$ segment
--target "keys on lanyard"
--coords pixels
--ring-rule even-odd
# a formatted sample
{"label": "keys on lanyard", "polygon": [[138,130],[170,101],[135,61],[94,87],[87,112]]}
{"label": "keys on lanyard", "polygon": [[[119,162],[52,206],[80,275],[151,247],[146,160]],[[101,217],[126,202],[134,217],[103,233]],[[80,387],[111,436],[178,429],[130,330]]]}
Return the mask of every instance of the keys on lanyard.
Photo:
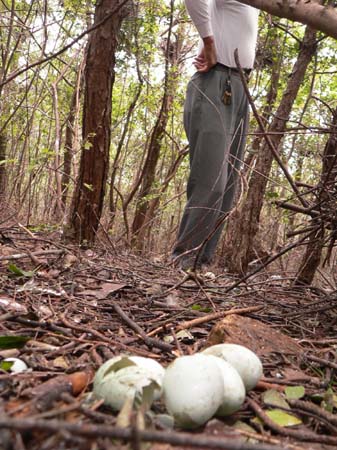
{"label": "keys on lanyard", "polygon": [[222,100],[225,105],[230,105],[231,103],[232,92],[231,87],[231,83],[230,74],[226,81],[225,89],[224,91]]}

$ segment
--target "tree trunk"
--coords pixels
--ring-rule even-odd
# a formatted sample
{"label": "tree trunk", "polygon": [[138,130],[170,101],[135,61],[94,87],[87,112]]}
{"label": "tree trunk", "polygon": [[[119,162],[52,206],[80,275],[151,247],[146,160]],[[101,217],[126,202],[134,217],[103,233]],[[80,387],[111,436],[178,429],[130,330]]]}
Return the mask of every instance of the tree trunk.
{"label": "tree trunk", "polygon": [[[135,95],[129,107],[125,123],[122,134],[117,146],[115,157],[113,162],[111,175],[110,180],[110,185],[109,208],[113,216],[114,216],[116,209],[116,203],[114,195],[115,183],[116,176],[121,154],[130,125],[133,112],[136,106],[142,90],[143,84],[143,79],[139,76],[139,83],[137,87]],[[138,71],[139,75],[140,75],[140,72]]]}
{"label": "tree trunk", "polygon": [[[245,273],[249,263],[252,259],[256,259],[256,255],[254,245],[259,226],[260,216],[269,175],[273,160],[273,155],[266,141],[260,147],[259,152],[255,166],[249,182],[248,194],[239,207],[239,212],[236,219],[235,230],[231,237],[231,245],[229,251],[225,253],[227,258],[226,262],[230,270],[237,273]],[[298,57],[277,111],[268,131],[271,132],[270,138],[275,148],[278,149],[281,143],[290,114],[299,89],[304,79],[306,70],[316,50],[316,32],[307,27]]]}
{"label": "tree trunk", "polygon": [[79,71],[80,71],[75,88],[72,95],[69,112],[66,122],[65,141],[64,148],[63,167],[61,183],[62,189],[62,203],[64,208],[66,207],[68,195],[69,186],[71,181],[71,168],[73,157],[74,151],[75,131],[75,127],[77,127],[77,122],[76,120],[78,112],[79,104],[79,100],[81,93],[83,82],[83,63],[80,64]]}
{"label": "tree trunk", "polygon": [[6,137],[4,134],[0,134],[0,199],[4,197],[6,189],[6,174],[5,163],[4,163],[6,159]]}
{"label": "tree trunk", "polygon": [[108,171],[111,125],[111,113],[112,91],[114,80],[115,52],[117,45],[117,38],[122,21],[126,14],[126,8],[121,8],[122,1],[114,0],[101,0],[96,4],[94,24],[100,22],[109,16],[107,20],[90,34],[88,45],[87,57],[84,78],[85,83],[84,96],[82,134],[83,144],[78,178],[73,198],[70,219],[70,227],[74,238],[80,242],[94,243],[102,212]]}
{"label": "tree trunk", "polygon": [[[174,98],[175,86],[179,75],[178,64],[183,41],[181,33],[178,32],[175,42],[170,40],[171,33],[169,33],[166,50],[166,64],[164,90],[161,107],[158,117],[151,135],[147,155],[142,174],[142,182],[137,201],[135,214],[132,226],[132,245],[139,250],[143,247],[143,240],[144,224],[146,220],[147,213],[150,207],[151,201],[148,197],[151,193],[154,182],[157,165],[168,120],[168,115]],[[171,8],[171,27],[173,23],[173,8]]]}
{"label": "tree trunk", "polygon": [[321,215],[316,218],[312,219],[312,225],[318,227],[317,231],[310,236],[300,267],[295,280],[295,285],[310,285],[314,278],[317,269],[320,263],[325,242],[327,219],[331,218],[335,215],[336,209],[335,186],[337,174],[337,109],[333,112],[331,133],[325,147],[323,156],[321,176],[319,187],[319,192],[317,196],[317,206],[315,209],[320,209]]}
{"label": "tree trunk", "polygon": [[[280,67],[282,59],[279,50],[280,46],[280,42],[277,31],[278,30],[272,29],[268,32],[273,33],[271,41],[267,49],[267,53],[271,55],[272,64],[269,88],[266,98],[261,116],[266,127],[268,126],[273,109],[277,96],[280,73],[281,68]],[[223,253],[229,258],[236,253],[236,248],[232,248],[235,243],[235,237],[237,233],[237,224],[240,219],[240,212],[238,209],[234,209],[228,218],[226,226],[226,231],[223,248],[224,249]],[[259,128],[254,132],[255,136],[252,142],[251,147],[252,151],[245,160],[241,173],[244,178],[248,180],[254,170],[255,163],[257,155],[264,139]],[[237,186],[234,203],[237,204],[241,195],[243,194],[240,190],[240,186]],[[247,187],[247,182],[243,184]]]}

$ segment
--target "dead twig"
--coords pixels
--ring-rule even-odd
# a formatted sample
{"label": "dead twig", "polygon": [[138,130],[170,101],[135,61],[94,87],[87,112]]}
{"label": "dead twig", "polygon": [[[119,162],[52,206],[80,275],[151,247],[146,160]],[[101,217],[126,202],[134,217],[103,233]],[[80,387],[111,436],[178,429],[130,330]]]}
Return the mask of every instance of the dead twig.
{"label": "dead twig", "polygon": [[65,253],[65,250],[50,249],[52,250],[47,250],[39,251],[32,253],[30,252],[18,254],[4,256],[0,256],[0,261],[12,260],[16,260],[25,258],[30,257],[30,258],[45,255],[51,255],[55,254],[57,255]]}
{"label": "dead twig", "polygon": [[153,357],[153,354],[151,354],[142,349],[138,349],[114,340],[108,338],[98,331],[87,327],[76,325],[70,322],[65,318],[63,314],[61,314],[60,317],[61,320],[66,327],[79,331],[92,334],[92,335],[97,337],[101,341],[117,347],[121,348],[126,351],[148,357]]}
{"label": "dead twig", "polygon": [[[119,428],[108,425],[75,424],[62,421],[57,421],[18,419],[9,419],[0,417],[0,428],[11,429],[21,431],[28,431],[37,430],[52,433],[66,432],[76,436],[96,437],[105,437],[130,441],[134,438],[134,430],[127,428]],[[209,449],[240,450],[279,450],[283,450],[289,448],[294,448],[286,445],[279,446],[264,444],[260,444],[257,448],[256,444],[248,443],[244,442],[240,439],[222,437],[217,437],[199,434],[197,435],[187,433],[170,431],[158,431],[138,430],[138,435],[141,442],[155,442],[168,443],[173,445],[188,446],[199,448],[202,447]]]}
{"label": "dead twig", "polygon": [[177,327],[177,330],[182,330],[208,322],[233,314],[242,314],[254,312],[259,311],[264,308],[262,306],[252,306],[254,307],[240,308],[235,308],[225,311],[218,312],[205,315],[206,316],[196,318],[189,321],[185,321]]}
{"label": "dead twig", "polygon": [[175,349],[173,346],[157,339],[148,336],[141,327],[137,324],[124,312],[120,306],[115,303],[114,302],[112,306],[115,311],[130,328],[138,334],[145,343],[149,348],[155,347],[160,349],[166,352],[171,352]]}
{"label": "dead twig", "polygon": [[317,357],[313,355],[305,355],[304,358],[314,362],[320,363],[322,365],[326,367],[331,367],[329,368],[337,369],[337,363],[335,363],[331,361]]}
{"label": "dead twig", "polygon": [[334,425],[337,425],[337,416],[334,414],[330,413],[322,408],[310,402],[300,400],[296,400],[288,399],[288,403],[292,406],[300,409],[314,414],[324,419]]}
{"label": "dead twig", "polygon": [[261,420],[272,430],[278,434],[296,439],[300,441],[315,442],[322,443],[330,445],[337,445],[337,437],[319,434],[313,433],[312,431],[302,430],[296,430],[283,427],[277,424],[269,418],[263,409],[252,399],[248,397],[247,402],[250,407]]}

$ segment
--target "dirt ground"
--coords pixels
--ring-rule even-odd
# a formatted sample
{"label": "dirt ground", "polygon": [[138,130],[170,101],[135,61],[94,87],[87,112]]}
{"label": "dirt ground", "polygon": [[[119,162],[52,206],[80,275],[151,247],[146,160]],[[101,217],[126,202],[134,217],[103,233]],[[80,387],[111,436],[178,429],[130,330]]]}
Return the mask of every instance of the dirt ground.
{"label": "dirt ground", "polygon": [[[94,249],[83,249],[63,243],[57,234],[32,232],[21,228],[2,229],[0,236],[0,380],[0,449],[38,450],[57,449],[85,449],[150,448],[160,450],[173,448],[278,449],[337,449],[337,292],[315,288],[293,289],[288,274],[262,270],[243,282],[216,267],[197,277],[187,275],[159,258],[146,258],[116,251],[110,243]],[[258,354],[263,364],[263,378],[256,388],[248,393],[244,404],[238,412],[225,419],[212,419],[204,427],[191,431],[183,431],[163,420],[165,409],[162,401],[155,402],[144,426],[140,426],[135,412],[130,413],[128,427],[121,427],[116,413],[91,395],[94,372],[108,359],[118,354],[132,354],[153,358],[165,366],[182,354],[192,354],[214,343],[232,342],[247,346]],[[2,362],[8,357],[20,358],[27,364],[28,370],[14,375]],[[23,336],[9,345],[2,337]],[[283,413],[290,414],[290,423],[282,423]],[[270,413],[276,409],[282,416],[276,418]]]}

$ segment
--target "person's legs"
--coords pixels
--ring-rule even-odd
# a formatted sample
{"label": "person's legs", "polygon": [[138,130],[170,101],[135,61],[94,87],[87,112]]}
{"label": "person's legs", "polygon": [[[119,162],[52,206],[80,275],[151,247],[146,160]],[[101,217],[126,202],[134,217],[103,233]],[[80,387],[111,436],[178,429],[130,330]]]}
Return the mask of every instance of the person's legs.
{"label": "person's legs", "polygon": [[[231,74],[232,90],[232,102],[228,105],[224,105],[222,99],[226,84],[229,77],[228,71],[219,71],[214,69],[207,73],[194,75],[188,86],[184,115],[184,121],[187,135],[190,145],[190,175],[187,188],[187,202],[181,223],[175,248],[172,255],[177,256],[189,252],[184,258],[192,263],[197,252],[196,249],[211,236],[215,229],[224,207],[229,209],[234,193],[233,189],[225,190],[229,180],[233,179],[234,171],[229,168],[229,151],[233,152],[235,159],[240,158],[243,146],[242,127],[235,133],[238,123],[246,122],[243,118],[243,105],[246,101],[240,80],[236,75]],[[201,260],[205,257],[209,258],[214,251],[218,237],[214,236],[207,245],[207,252],[203,255],[204,251],[201,252]]]}
{"label": "person's legs", "polygon": [[[219,216],[217,225],[217,229],[211,238],[207,242],[202,251],[201,262],[206,264],[211,262],[218,242],[225,224],[225,218],[232,207],[237,186],[239,172],[243,158],[246,141],[246,137],[249,119],[248,106],[248,102],[246,96],[240,96],[242,100],[237,111],[236,117],[236,121],[234,129],[234,135],[232,135],[232,140],[230,148],[230,154],[228,164],[228,178],[223,198],[222,206],[221,208],[222,212]],[[234,77],[239,77],[236,74],[232,76],[232,84],[236,83]],[[243,89],[240,81],[239,90]]]}

